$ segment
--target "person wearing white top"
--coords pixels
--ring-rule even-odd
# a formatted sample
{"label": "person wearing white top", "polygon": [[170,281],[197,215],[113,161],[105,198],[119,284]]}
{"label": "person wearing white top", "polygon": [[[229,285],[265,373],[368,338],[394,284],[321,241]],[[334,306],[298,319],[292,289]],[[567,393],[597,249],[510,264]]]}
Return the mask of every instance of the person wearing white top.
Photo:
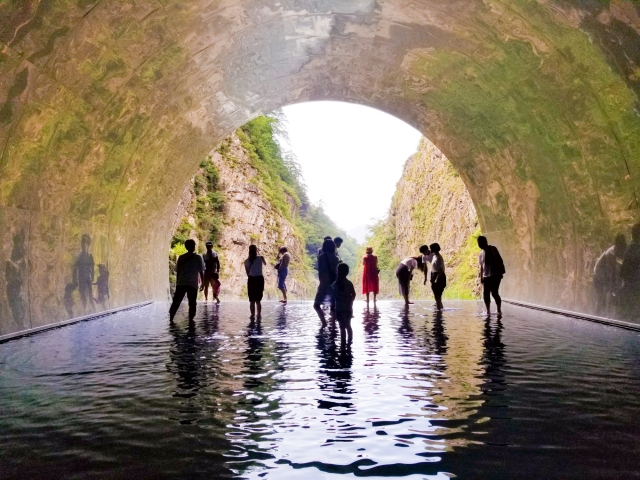
{"label": "person wearing white top", "polygon": [[428,271],[429,273],[428,265],[430,265],[433,259],[433,253],[429,249],[428,245],[422,245],[419,249],[419,251],[422,255],[422,265],[419,267],[423,270],[424,278],[423,285],[426,285],[428,278]]}
{"label": "person wearing white top", "polygon": [[436,303],[436,307],[438,311],[443,311],[442,296],[443,292],[446,286],[446,279],[444,259],[440,254],[441,249],[438,243],[432,243],[429,247],[433,255],[433,259],[431,265],[431,279],[430,279],[432,291],[434,295]]}
{"label": "person wearing white top", "polygon": [[245,270],[248,277],[247,284],[247,288],[250,305],[251,319],[255,319],[256,307],[258,319],[261,319],[261,302],[264,290],[264,278],[262,270],[263,265],[267,265],[264,257],[258,255],[258,250],[256,245],[250,245],[248,258],[244,261]]}
{"label": "person wearing white top", "polygon": [[409,301],[409,296],[410,284],[413,270],[418,267],[418,257],[408,257],[400,262],[396,270],[396,276],[398,280],[400,294],[402,295],[405,301],[405,305],[409,305],[414,303]]}

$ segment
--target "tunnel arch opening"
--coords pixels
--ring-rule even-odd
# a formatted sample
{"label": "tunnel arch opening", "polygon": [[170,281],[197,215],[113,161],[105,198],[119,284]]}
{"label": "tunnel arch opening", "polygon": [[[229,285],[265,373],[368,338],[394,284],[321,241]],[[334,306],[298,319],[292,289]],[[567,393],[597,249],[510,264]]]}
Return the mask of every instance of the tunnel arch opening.
{"label": "tunnel arch opening", "polygon": [[166,267],[161,254],[169,236],[173,202],[202,157],[219,141],[256,114],[304,100],[334,99],[377,107],[412,124],[441,149],[463,177],[475,203],[483,230],[495,237],[513,273],[512,298],[578,310],[587,310],[593,264],[617,233],[626,233],[639,216],[637,203],[640,124],[638,110],[637,49],[640,26],[637,3],[623,0],[588,5],[570,0],[556,4],[528,0],[455,2],[431,0],[418,4],[395,1],[323,2],[180,2],[151,0],[144,2],[115,1],[3,3],[0,7],[0,188],[1,230],[0,326],[7,333],[51,323],[70,316],[64,301],[68,285],[77,304],[79,292],[73,277],[84,234],[91,237],[94,264],[108,264],[114,305],[166,298]]}

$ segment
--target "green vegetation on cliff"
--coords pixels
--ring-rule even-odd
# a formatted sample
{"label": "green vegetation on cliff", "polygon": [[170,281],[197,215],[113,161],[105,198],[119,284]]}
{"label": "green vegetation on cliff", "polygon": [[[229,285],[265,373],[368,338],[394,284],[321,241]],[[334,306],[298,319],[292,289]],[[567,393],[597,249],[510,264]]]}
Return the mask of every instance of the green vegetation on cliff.
{"label": "green vegetation on cliff", "polygon": [[[340,250],[341,258],[352,267],[355,267],[359,245],[331,220],[320,205],[313,205],[309,200],[299,167],[294,156],[283,149],[278,141],[278,135],[285,129],[282,115],[278,111],[271,115],[257,117],[235,131],[236,143],[234,148],[232,136],[223,140],[216,151],[229,166],[239,165],[239,159],[233,156],[241,155],[246,166],[247,159],[255,174],[245,180],[257,187],[256,196],[265,199],[278,217],[285,219],[293,228],[293,235],[298,240],[294,243],[305,246],[299,254],[301,262],[297,262],[295,269],[299,282],[304,284],[306,275],[312,272],[312,268],[323,239],[327,235],[343,237],[344,242]],[[210,240],[223,249],[227,246],[220,244],[220,234],[227,224],[235,220],[225,216],[225,198],[219,187],[219,172],[209,155],[201,164],[192,181],[192,197],[185,214],[172,237],[170,259],[171,271],[178,255],[184,252],[183,242],[195,236],[198,240],[198,250],[203,253],[205,240]],[[258,241],[258,232],[252,232],[249,236],[251,242]],[[277,222],[270,228],[275,232],[279,227]],[[238,139],[241,147],[238,151]],[[276,237],[282,235],[276,232]]]}
{"label": "green vegetation on cliff", "polygon": [[[407,256],[416,256],[420,245],[438,242],[441,246],[447,270],[448,285],[444,295],[451,299],[471,299],[477,297],[477,260],[479,251],[476,242],[480,231],[475,210],[465,186],[458,174],[444,155],[426,139],[422,139],[417,153],[407,160],[387,217],[370,227],[371,233],[366,244],[373,247],[378,260],[382,280],[381,293],[386,296],[396,294],[394,271],[400,261]],[[422,297],[431,292],[421,285],[423,275],[417,274],[414,280],[413,299]]]}

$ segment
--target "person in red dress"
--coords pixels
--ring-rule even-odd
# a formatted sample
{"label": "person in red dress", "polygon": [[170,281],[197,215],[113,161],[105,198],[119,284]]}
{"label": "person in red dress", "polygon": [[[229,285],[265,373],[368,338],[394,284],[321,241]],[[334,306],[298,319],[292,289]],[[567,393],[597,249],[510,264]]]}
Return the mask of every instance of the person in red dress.
{"label": "person in red dress", "polygon": [[363,257],[363,265],[364,267],[362,277],[362,293],[367,295],[366,296],[367,305],[369,305],[370,293],[373,293],[374,306],[376,302],[376,297],[379,292],[379,283],[377,257],[373,253],[373,247],[366,247],[366,253]]}

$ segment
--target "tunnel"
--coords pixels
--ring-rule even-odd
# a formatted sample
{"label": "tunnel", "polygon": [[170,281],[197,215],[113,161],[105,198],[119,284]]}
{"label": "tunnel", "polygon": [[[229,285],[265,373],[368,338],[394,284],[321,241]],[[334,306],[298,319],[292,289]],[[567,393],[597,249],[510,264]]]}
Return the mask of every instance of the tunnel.
{"label": "tunnel", "polygon": [[438,146],[458,170],[474,201],[483,233],[502,251],[506,267],[505,298],[585,312],[592,308],[590,284],[595,261],[619,233],[629,234],[630,226],[639,219],[637,191],[640,187],[640,5],[633,1],[515,0],[8,0],[0,5],[0,334],[10,334],[82,315],[88,308],[69,294],[83,289],[76,278],[86,256],[107,269],[112,308],[168,298],[167,251],[178,197],[204,157],[229,133],[256,116],[288,104],[318,100],[338,100],[374,107],[406,121]]}

